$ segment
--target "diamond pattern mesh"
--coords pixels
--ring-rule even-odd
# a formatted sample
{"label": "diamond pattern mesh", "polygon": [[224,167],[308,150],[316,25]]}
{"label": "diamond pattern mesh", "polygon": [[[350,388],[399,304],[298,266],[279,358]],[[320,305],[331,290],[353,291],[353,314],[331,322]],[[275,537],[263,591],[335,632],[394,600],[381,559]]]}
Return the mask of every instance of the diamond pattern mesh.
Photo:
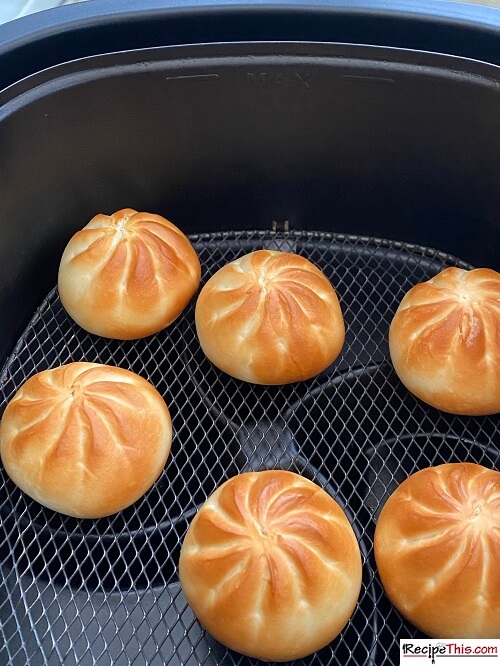
{"label": "diamond pattern mesh", "polygon": [[363,588],[357,608],[345,630],[331,645],[303,661],[307,664],[399,664],[399,637],[419,637],[418,632],[401,618],[384,595],[372,556],[375,519],[388,496],[406,476],[425,466],[454,461],[474,461],[500,470],[499,416],[476,419],[445,415],[417,401],[398,381],[388,358],[387,331],[399,301],[414,283],[428,279],[448,265],[468,265],[434,250],[389,241],[313,232],[235,232],[191,236],[202,262],[204,281],[225,263],[260,247],[301,253],[321,268],[336,287],[348,328],[343,353],[330,369],[310,381],[283,387],[252,386],[223,375],[206,360],[198,345],[194,327],[194,303],[172,327],[151,338],[130,342],[104,340],[83,331],[64,312],[55,289],[41,305],[0,375],[0,411],[27,377],[41,370],[71,361],[86,360],[118,365],[133,370],[153,382],[171,409],[175,434],[171,454],[161,478],[140,502],[116,515],[95,521],[71,519],[44,508],[24,495],[0,469],[0,664],[141,664],[232,665],[254,662],[224,648],[201,629],[181,594],[176,572],[180,546],[189,522],[200,505],[226,478],[241,472],[274,467],[293,470],[319,483],[342,504],[360,541],[364,562]]}

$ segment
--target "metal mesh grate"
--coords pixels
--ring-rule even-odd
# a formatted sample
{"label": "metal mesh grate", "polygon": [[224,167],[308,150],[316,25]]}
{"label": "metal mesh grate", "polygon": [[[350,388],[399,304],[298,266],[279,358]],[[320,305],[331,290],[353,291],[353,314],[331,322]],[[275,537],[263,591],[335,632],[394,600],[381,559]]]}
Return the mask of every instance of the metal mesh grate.
{"label": "metal mesh grate", "polygon": [[220,373],[204,358],[195,335],[193,302],[174,326],[150,338],[132,342],[107,341],[82,331],[64,312],[55,289],[39,308],[0,375],[1,410],[26,378],[41,370],[72,361],[85,360],[120,365],[149,379],[164,397],[171,410],[175,434],[171,455],[161,478],[142,500],[120,514],[95,521],[69,518],[45,509],[24,495],[0,469],[0,664],[188,664],[244,664],[254,662],[223,648],[201,629],[181,595],[176,572],[180,545],[188,525],[199,505],[228,477],[244,471],[278,467],[297,471],[325,487],[345,509],[359,538],[364,560],[363,590],[357,608],[345,630],[332,644],[303,662],[307,664],[398,664],[400,638],[420,635],[390,606],[377,576],[373,554],[373,535],[376,518],[387,497],[406,476],[427,465],[469,460],[500,469],[499,416],[476,419],[445,415],[417,401],[399,382],[388,360],[387,329],[402,296],[414,283],[428,279],[448,265],[470,266],[434,250],[381,240],[320,233],[235,232],[192,236],[202,264],[204,281],[227,261],[262,247],[296,252],[310,259],[326,273],[338,292],[346,323],[346,342],[341,356],[330,369],[310,381],[283,387],[265,387],[245,384]]}

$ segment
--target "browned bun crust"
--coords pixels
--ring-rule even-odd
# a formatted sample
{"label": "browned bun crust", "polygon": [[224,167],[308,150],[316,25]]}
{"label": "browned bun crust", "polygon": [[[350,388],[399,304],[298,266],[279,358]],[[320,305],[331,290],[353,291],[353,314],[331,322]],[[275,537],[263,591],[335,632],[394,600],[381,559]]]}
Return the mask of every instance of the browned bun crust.
{"label": "browned bun crust", "polygon": [[337,502],[318,486],[297,474],[280,470],[241,474],[232,478],[217,489],[201,508],[191,523],[182,546],[179,565],[179,577],[184,595],[200,622],[221,643],[243,654],[270,661],[285,661],[303,657],[327,645],[338,635],[349,619],[356,605],[361,585],[361,557],[358,543],[350,524]]}
{"label": "browned bun crust", "polygon": [[222,267],[206,284],[201,291],[196,304],[196,327],[201,347],[211,362],[224,372],[241,380],[258,384],[286,384],[311,378],[325,369],[337,358],[343,346],[345,334],[344,321],[337,296],[331,284],[322,272],[308,260],[296,254],[269,250],[260,250],[244,256]]}
{"label": "browned bun crust", "polygon": [[427,282],[416,285],[404,297],[390,326],[389,339],[390,353],[395,370],[404,385],[421,400],[445,412],[464,415],[485,415],[500,412],[500,273],[489,269],[477,269],[469,271],[453,267],[444,270]]}
{"label": "browned bun crust", "polygon": [[197,254],[187,238],[176,226],[161,216],[124,208],[110,216],[99,214],[69,240],[60,262],[58,285],[61,302],[71,317],[84,329],[94,334],[109,338],[134,339],[154,334],[172,323],[183,311],[199,286],[201,269]]}
{"label": "browned bun crust", "polygon": [[41,504],[61,513],[82,518],[97,518],[115,513],[135,502],[151,487],[161,473],[170,451],[172,432],[169,410],[158,391],[145,379],[125,369],[93,363],[71,363],[52,370],[40,372],[26,381],[6,407],[0,426],[0,453],[6,472],[23,491]]}
{"label": "browned bun crust", "polygon": [[386,592],[394,605],[412,624],[431,637],[440,638],[500,638],[500,473],[472,463],[452,463],[424,469],[412,475],[399,486],[384,505],[376,527],[374,543],[377,567]]}

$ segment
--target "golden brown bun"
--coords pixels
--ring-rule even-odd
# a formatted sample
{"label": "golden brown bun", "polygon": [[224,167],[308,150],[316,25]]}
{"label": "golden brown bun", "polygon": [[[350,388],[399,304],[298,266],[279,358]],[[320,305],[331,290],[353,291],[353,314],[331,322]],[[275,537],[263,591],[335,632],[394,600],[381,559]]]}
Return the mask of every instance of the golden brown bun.
{"label": "golden brown bun", "polygon": [[351,526],[338,503],[317,485],[296,474],[284,470],[240,474],[220,486],[204,504],[191,523],[181,549],[179,565],[179,577],[184,595],[201,624],[221,643],[243,654],[265,660],[284,661],[303,657],[327,645],[340,633],[354,611],[360,591],[362,571],[360,549]]}
{"label": "golden brown bun", "polygon": [[170,451],[172,431],[169,411],[158,391],[146,380],[134,373],[120,368],[93,363],[73,363],[41,372],[28,379],[7,406],[0,424],[0,453],[6,472],[23,491],[41,504],[61,513],[82,518],[97,518],[115,513],[135,502],[151,487],[162,471]]}
{"label": "golden brown bun", "polygon": [[500,473],[472,463],[454,463],[428,468],[415,473],[402,483],[391,496],[383,508],[376,527],[374,544],[377,567],[386,592],[394,605],[409,621],[430,637],[441,638],[465,637],[470,638],[500,638]]}
{"label": "golden brown bun", "polygon": [[198,256],[186,236],[173,224],[161,216],[147,213],[139,213],[132,209],[123,209],[110,216],[99,214],[71,238],[63,254],[59,268],[58,285],[61,302],[71,317],[85,330],[104,337],[120,339],[134,339],[154,334],[169,325],[180,315],[199,286],[201,271]]}
{"label": "golden brown bun", "polygon": [[449,267],[427,282],[416,285],[404,297],[390,326],[389,339],[390,354],[397,374],[405,386],[420,399],[436,408],[449,413],[465,415],[485,415],[500,412],[500,274],[490,269],[477,269],[469,271]]}
{"label": "golden brown bun", "polygon": [[267,250],[260,250],[244,256],[226,265],[213,275],[201,291],[196,304],[196,327],[201,347],[209,360],[221,370],[241,380],[258,384],[285,384],[311,378],[329,366],[340,353],[345,337],[344,321],[336,293],[328,280],[319,269],[306,259],[296,254]]}

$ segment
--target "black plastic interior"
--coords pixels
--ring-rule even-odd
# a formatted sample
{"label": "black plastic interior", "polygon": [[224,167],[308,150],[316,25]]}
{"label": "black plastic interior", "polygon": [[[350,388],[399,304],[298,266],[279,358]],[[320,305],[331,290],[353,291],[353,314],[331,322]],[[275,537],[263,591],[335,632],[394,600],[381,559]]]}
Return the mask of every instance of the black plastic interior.
{"label": "black plastic interior", "polygon": [[86,6],[69,6],[33,15],[25,23],[0,26],[0,56],[4,65],[0,70],[0,89],[39,70],[67,61],[98,54],[170,45],[256,41],[332,42],[383,46],[441,53],[500,64],[498,41],[500,33],[500,17],[494,8],[441,0],[437,3],[433,0],[321,0],[196,0],[94,0]]}
{"label": "black plastic interior", "polygon": [[98,212],[110,213],[125,206],[162,213],[188,233],[229,229],[267,229],[287,221],[291,229],[327,230],[392,238],[443,249],[477,266],[500,267],[497,246],[500,202],[498,137],[500,133],[498,67],[454,58],[389,49],[328,44],[237,44],[163,48],[91,58],[60,66],[16,84],[0,94],[0,197],[0,244],[4,253],[0,267],[0,308],[7,313],[0,348],[0,358],[5,357],[32,313],[55,282],[59,257],[69,237]]}

